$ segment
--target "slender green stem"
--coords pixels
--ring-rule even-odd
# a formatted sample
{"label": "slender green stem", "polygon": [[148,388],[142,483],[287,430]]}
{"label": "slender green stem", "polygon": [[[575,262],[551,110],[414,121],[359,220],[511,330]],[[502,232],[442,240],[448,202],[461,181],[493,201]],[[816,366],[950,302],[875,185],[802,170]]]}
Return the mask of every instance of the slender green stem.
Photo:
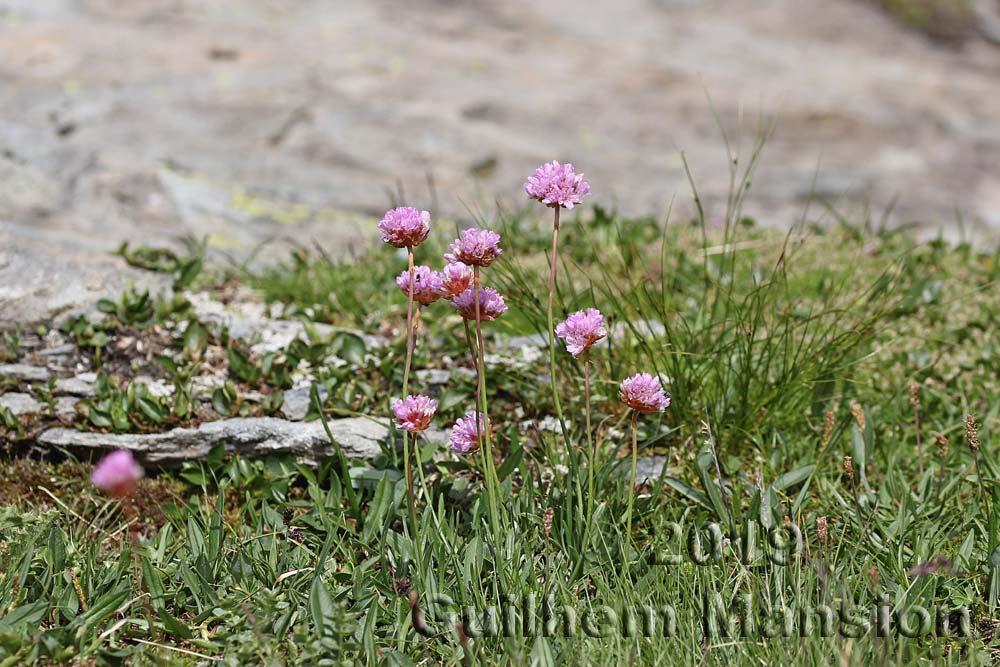
{"label": "slender green stem", "polygon": [[586,525],[589,529],[594,510],[595,494],[595,469],[597,462],[597,454],[595,440],[592,433],[591,416],[591,387],[590,364],[590,351],[588,347],[584,353],[585,391],[585,425],[588,450],[588,509]]}
{"label": "slender green stem", "polygon": [[557,386],[556,371],[556,349],[554,315],[554,303],[556,287],[556,276],[558,260],[558,237],[560,226],[560,206],[555,206],[554,213],[552,243],[548,292],[547,318],[548,330],[550,365],[550,383],[554,405],[564,443],[569,444],[568,432],[562,410]]}
{"label": "slender green stem", "polygon": [[[481,286],[479,266],[474,266],[474,296],[476,327],[476,340],[478,351],[477,367],[478,375],[478,396],[479,410],[483,416],[482,432],[477,433],[477,437],[483,446],[484,472],[492,532],[495,540],[500,544],[501,538],[498,505],[498,488],[499,484],[494,467],[485,376],[484,347],[481,319],[481,303],[480,294]],[[479,420],[476,419],[477,432],[479,429]]]}
{"label": "slender green stem", "polygon": [[[403,397],[407,397],[409,390],[409,377],[411,369],[415,338],[414,325],[414,302],[415,276],[414,257],[412,247],[407,247],[408,258],[409,286],[407,297],[407,323],[406,352],[403,377]],[[404,461],[411,523],[418,565],[421,560],[421,553],[422,547],[419,534],[419,527],[416,509],[416,502],[413,484],[412,456],[409,432],[404,430],[403,435]]]}
{"label": "slender green stem", "polygon": [[637,466],[637,430],[638,412],[633,409],[631,422],[632,442],[631,474],[629,480],[627,494],[627,508],[625,525],[629,546],[632,542],[632,516],[636,484]]}

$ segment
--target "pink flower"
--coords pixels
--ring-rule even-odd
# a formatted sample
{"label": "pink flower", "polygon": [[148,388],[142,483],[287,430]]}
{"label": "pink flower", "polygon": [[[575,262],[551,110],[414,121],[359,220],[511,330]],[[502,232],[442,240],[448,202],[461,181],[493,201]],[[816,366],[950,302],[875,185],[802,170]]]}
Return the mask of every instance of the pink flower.
{"label": "pink flower", "polygon": [[143,476],[144,472],[142,468],[135,460],[130,451],[121,449],[112,452],[105,456],[93,469],[91,478],[93,485],[105,493],[122,499],[134,492],[138,482]]}
{"label": "pink flower", "polygon": [[429,427],[436,411],[437,402],[424,395],[409,395],[405,398],[395,401],[392,406],[396,419],[396,424],[402,429],[412,432],[422,431]]}
{"label": "pink flower", "polygon": [[670,405],[670,397],[662,390],[659,379],[647,373],[640,373],[631,376],[622,381],[620,387],[620,398],[627,406],[643,414],[648,414],[663,411]]}
{"label": "pink flower", "polygon": [[[431,270],[428,266],[414,266],[414,300],[423,305],[431,304],[440,298],[442,279],[441,273]],[[410,288],[410,270],[405,270],[396,278],[396,283],[404,294],[408,296]]]}
{"label": "pink flower", "polygon": [[564,340],[567,349],[574,357],[578,357],[598,341],[608,335],[604,326],[603,315],[596,308],[589,308],[585,311],[576,312],[568,316],[566,320],[558,324],[555,329],[556,335]]}
{"label": "pink flower", "polygon": [[590,194],[590,187],[583,173],[577,174],[571,163],[561,164],[557,161],[540,165],[524,184],[524,189],[529,196],[551,207],[564,207],[571,210],[576,204],[581,203],[582,198]]}
{"label": "pink flower", "polygon": [[480,448],[479,436],[485,431],[485,421],[481,412],[471,412],[456,421],[449,438],[451,449],[457,453],[464,454],[476,451]]}
{"label": "pink flower", "polygon": [[478,266],[483,267],[488,266],[503,253],[499,247],[500,235],[494,231],[475,228],[461,230],[460,235],[450,246],[451,253],[444,254],[445,259],[451,262],[460,262],[472,266]]}
{"label": "pink flower", "polygon": [[381,237],[383,241],[395,247],[414,247],[420,245],[427,237],[429,233],[430,214],[426,211],[419,211],[412,207],[399,207],[386,212],[383,218],[377,226],[381,231]]}
{"label": "pink flower", "polygon": [[451,299],[455,297],[473,285],[474,277],[474,270],[469,266],[459,262],[451,262],[445,266],[441,273],[441,289],[439,292],[440,296]]}
{"label": "pink flower", "polygon": [[[487,322],[492,321],[507,311],[508,308],[500,294],[491,288],[480,288],[479,293],[480,302],[479,307],[480,320]],[[460,313],[464,319],[476,321],[475,288],[471,287],[452,299],[452,304]]]}

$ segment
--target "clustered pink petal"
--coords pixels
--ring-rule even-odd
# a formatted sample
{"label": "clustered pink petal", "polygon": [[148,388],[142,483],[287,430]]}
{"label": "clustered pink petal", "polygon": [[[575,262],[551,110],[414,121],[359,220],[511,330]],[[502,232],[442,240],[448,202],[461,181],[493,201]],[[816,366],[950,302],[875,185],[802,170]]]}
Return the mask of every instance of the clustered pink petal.
{"label": "clustered pink petal", "polygon": [[138,482],[143,476],[144,472],[142,468],[135,460],[131,452],[127,450],[116,450],[105,456],[94,468],[91,479],[95,487],[108,494],[122,499],[134,492]]}
{"label": "clustered pink petal", "polygon": [[620,398],[627,406],[641,413],[648,414],[663,411],[670,405],[670,396],[662,390],[659,379],[647,373],[640,373],[631,376],[622,381],[620,387]]}
{"label": "clustered pink petal", "polygon": [[395,247],[415,247],[419,245],[427,238],[430,228],[430,214],[426,211],[419,211],[412,207],[399,207],[386,212],[383,218],[377,225],[383,241]]}
{"label": "clustered pink petal", "polygon": [[471,412],[456,421],[449,438],[451,449],[457,453],[464,454],[477,451],[480,445],[480,435],[486,436],[484,432],[486,427],[482,412]]}
{"label": "clustered pink petal", "polygon": [[471,266],[478,266],[483,267],[488,266],[498,257],[502,254],[502,250],[499,246],[501,235],[491,230],[471,228],[460,231],[460,237],[449,245],[451,252],[444,255],[445,259],[450,262],[459,262]]}
{"label": "clustered pink petal", "polygon": [[557,161],[540,165],[524,184],[525,192],[532,198],[552,207],[564,207],[571,210],[576,204],[581,203],[582,198],[590,194],[590,187],[583,173],[577,174],[571,163],[561,164]]}
{"label": "clustered pink petal", "polygon": [[396,424],[402,429],[412,432],[422,431],[429,427],[436,411],[437,403],[425,395],[410,395],[393,403],[392,409],[396,418]]}
{"label": "clustered pink petal", "polygon": [[555,329],[556,335],[564,340],[567,349],[574,357],[578,357],[600,340],[607,335],[602,314],[595,308],[588,308],[587,310],[575,312],[568,316],[566,320],[558,324]]}
{"label": "clustered pink petal", "polygon": [[[508,310],[503,297],[496,290],[489,288],[479,288],[479,309],[480,321],[488,322],[494,320]],[[475,321],[476,317],[475,294],[476,290],[473,286],[452,299],[452,305],[457,309],[464,319]]]}
{"label": "clustered pink petal", "polygon": [[[413,288],[415,301],[423,305],[428,305],[438,300],[441,296],[442,284],[442,273],[431,270],[428,266],[414,266],[414,283]],[[409,294],[410,286],[410,270],[405,270],[396,278],[396,283],[405,296]]]}
{"label": "clustered pink petal", "polygon": [[451,262],[444,267],[441,273],[441,289],[439,293],[442,297],[450,299],[455,297],[471,287],[472,287],[474,279],[474,270],[469,266],[459,262]]}

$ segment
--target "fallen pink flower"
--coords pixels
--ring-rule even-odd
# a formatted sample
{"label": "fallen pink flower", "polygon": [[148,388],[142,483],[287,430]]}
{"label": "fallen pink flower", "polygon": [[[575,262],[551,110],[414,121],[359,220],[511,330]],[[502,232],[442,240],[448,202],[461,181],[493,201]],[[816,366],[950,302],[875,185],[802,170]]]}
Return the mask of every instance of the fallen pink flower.
{"label": "fallen pink flower", "polygon": [[97,464],[92,472],[91,480],[95,487],[112,496],[119,498],[127,497],[135,491],[138,482],[144,475],[143,469],[135,460],[131,452],[127,450],[117,450],[108,454]]}

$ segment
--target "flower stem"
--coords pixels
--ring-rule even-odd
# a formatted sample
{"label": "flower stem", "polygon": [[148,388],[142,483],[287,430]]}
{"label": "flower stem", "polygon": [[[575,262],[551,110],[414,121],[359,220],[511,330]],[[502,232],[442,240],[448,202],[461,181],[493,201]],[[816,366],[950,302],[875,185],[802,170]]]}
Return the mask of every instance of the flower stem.
{"label": "flower stem", "polygon": [[550,362],[550,382],[554,405],[560,426],[560,431],[565,444],[570,444],[558,392],[556,376],[556,350],[554,316],[554,303],[556,284],[556,276],[558,260],[558,237],[560,225],[560,206],[555,206],[554,212],[550,273],[548,289],[548,299],[547,316]]}
{"label": "flower stem", "polygon": [[632,438],[631,474],[629,480],[626,519],[625,525],[629,544],[631,545],[632,539],[632,516],[636,484],[637,464],[637,430],[638,412],[633,409],[631,422]]}
{"label": "flower stem", "polygon": [[589,464],[588,469],[588,501],[587,526],[589,530],[594,508],[595,484],[595,468],[597,461],[596,445],[592,434],[591,417],[591,387],[590,364],[590,351],[588,347],[584,353],[585,389],[585,425],[588,449]]}
{"label": "flower stem", "polygon": [[[407,326],[406,349],[403,378],[403,398],[408,395],[410,374],[415,343],[414,318],[414,300],[415,278],[414,257],[412,247],[407,247],[408,258],[409,286],[407,294]],[[403,435],[404,463],[407,485],[411,524],[413,533],[412,538],[414,542],[418,564],[421,559],[421,545],[419,535],[419,526],[416,511],[416,503],[413,484],[412,455],[410,443],[409,432],[404,430]]]}
{"label": "flower stem", "polygon": [[[498,489],[499,483],[494,468],[488,409],[488,401],[486,393],[484,349],[481,321],[481,311],[480,292],[481,286],[479,266],[474,266],[474,296],[476,327],[476,340],[478,351],[477,369],[478,373],[478,396],[479,410],[483,416],[482,432],[477,434],[477,439],[483,444],[484,474],[486,483],[491,525],[494,538],[499,542],[501,536],[498,509]],[[476,420],[477,431],[479,428],[479,420]]]}

